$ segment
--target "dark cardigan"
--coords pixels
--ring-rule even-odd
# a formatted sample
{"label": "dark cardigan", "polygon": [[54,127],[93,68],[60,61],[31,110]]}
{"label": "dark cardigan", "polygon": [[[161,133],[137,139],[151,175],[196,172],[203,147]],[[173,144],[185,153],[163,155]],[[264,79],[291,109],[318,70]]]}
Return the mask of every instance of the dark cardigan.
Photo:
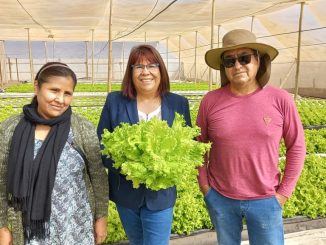
{"label": "dark cardigan", "polygon": [[[73,133],[75,142],[80,148],[82,150],[88,161],[84,173],[84,178],[93,215],[95,220],[102,217],[106,217],[108,213],[108,190],[107,175],[103,166],[101,158],[100,148],[94,125],[85,119],[75,114],[72,114],[71,121],[71,126]],[[15,128],[22,116],[23,115],[17,115],[11,117],[0,124],[0,228],[7,227],[12,231],[13,239],[13,244],[18,245],[23,245],[24,243],[22,221],[21,213],[13,211],[13,208],[8,208],[6,187],[7,183],[7,167],[9,150],[13,133]]]}

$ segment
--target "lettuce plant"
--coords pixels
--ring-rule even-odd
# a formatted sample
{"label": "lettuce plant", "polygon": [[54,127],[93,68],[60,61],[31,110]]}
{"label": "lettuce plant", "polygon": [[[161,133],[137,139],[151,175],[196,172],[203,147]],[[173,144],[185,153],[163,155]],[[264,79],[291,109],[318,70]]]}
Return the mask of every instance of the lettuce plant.
{"label": "lettuce plant", "polygon": [[186,181],[192,176],[197,174],[197,167],[202,165],[204,155],[209,149],[211,145],[196,141],[195,137],[201,133],[198,127],[193,127],[186,126],[183,117],[176,113],[172,127],[168,126],[167,122],[154,118],[148,122],[142,121],[133,125],[123,123],[112,132],[105,130],[102,136],[102,143],[104,147],[102,154],[106,155],[114,160],[113,166],[120,170],[121,174],[126,175],[127,179],[132,181],[134,188],[138,188],[140,184],[145,184],[147,188],[154,190],[165,189]]}

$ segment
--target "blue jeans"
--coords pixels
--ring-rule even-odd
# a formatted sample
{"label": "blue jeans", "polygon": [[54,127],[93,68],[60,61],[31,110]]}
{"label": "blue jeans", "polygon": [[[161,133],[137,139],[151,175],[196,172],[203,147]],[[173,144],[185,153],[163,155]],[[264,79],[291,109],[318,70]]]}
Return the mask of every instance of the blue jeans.
{"label": "blue jeans", "polygon": [[282,209],[279,203],[275,197],[255,200],[237,200],[228,198],[220,194],[211,187],[204,198],[211,219],[216,231],[219,245],[237,245],[241,244],[242,218],[246,219],[250,245],[284,245],[284,236],[282,214]]}
{"label": "blue jeans", "polygon": [[123,226],[129,241],[131,245],[168,245],[170,236],[173,217],[173,207],[166,209],[157,211],[153,211],[149,210],[146,206],[136,209],[131,209],[116,205]]}

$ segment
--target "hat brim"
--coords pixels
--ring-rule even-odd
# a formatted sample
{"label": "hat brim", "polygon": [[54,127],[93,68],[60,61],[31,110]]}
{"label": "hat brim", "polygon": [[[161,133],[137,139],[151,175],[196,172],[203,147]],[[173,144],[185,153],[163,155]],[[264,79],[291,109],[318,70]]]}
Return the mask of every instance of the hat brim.
{"label": "hat brim", "polygon": [[240,48],[250,48],[258,51],[260,55],[264,54],[268,54],[271,60],[271,61],[275,59],[278,54],[278,50],[271,46],[266,44],[260,43],[247,43],[243,44],[237,45],[231,47],[221,48],[212,49],[206,52],[205,57],[205,61],[208,66],[214,69],[219,70],[222,62],[221,60],[221,56],[225,51],[232,50]]}

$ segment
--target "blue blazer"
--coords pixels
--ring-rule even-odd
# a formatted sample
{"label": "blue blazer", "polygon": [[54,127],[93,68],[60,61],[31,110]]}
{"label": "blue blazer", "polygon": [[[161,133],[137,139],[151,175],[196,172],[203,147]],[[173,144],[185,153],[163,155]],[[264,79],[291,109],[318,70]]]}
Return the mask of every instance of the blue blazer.
{"label": "blue blazer", "polygon": [[[106,156],[102,156],[104,165],[109,169],[109,195],[110,199],[117,204],[127,208],[134,209],[146,205],[148,209],[155,211],[156,210],[162,210],[174,206],[176,199],[176,188],[172,187],[164,190],[155,191],[148,189],[143,185],[136,189],[132,187],[132,182],[126,179],[124,175],[121,175],[119,171],[112,166],[112,160],[107,158]],[[124,122],[132,124],[136,124],[139,120],[138,115],[137,102],[122,95],[122,92],[111,92],[108,95],[104,106],[101,115],[97,130],[99,140],[105,128],[112,132],[120,123]],[[173,93],[167,93],[162,99],[161,106],[162,120],[166,120],[171,128],[174,118],[176,112],[183,115],[188,126],[191,126],[191,123],[188,100],[184,97]]]}

